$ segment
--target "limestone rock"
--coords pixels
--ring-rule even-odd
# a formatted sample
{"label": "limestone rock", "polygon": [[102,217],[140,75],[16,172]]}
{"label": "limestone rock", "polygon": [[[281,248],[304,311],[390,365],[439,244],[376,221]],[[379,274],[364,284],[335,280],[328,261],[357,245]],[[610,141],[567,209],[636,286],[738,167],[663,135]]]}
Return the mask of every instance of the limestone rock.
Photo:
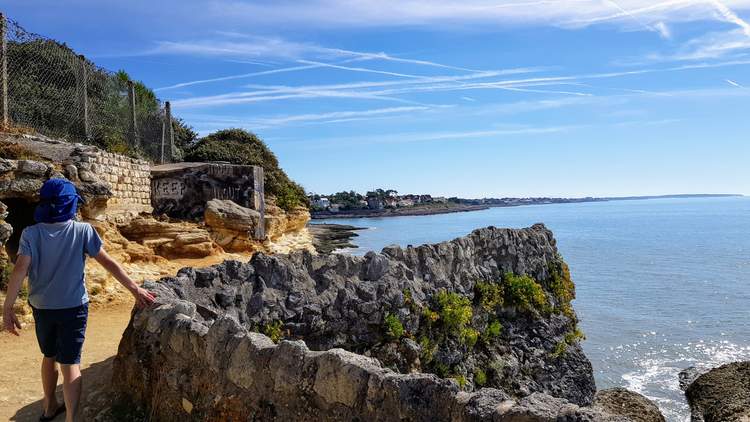
{"label": "limestone rock", "polygon": [[138,217],[118,227],[123,236],[130,241],[138,242],[142,245],[147,247],[157,254],[166,258],[197,258],[209,256],[220,252],[220,248],[213,242],[209,232],[193,223],[181,222],[160,221],[150,217]]}
{"label": "limestone rock", "polygon": [[613,388],[605,390],[599,391],[595,395],[594,407],[599,408],[608,413],[627,417],[634,422],[666,422],[657,405],[642,395],[622,388]]}
{"label": "limestone rock", "polygon": [[[409,317],[411,306],[418,306],[442,289],[471,296],[477,279],[495,278],[509,271],[527,274],[545,281],[558,258],[553,235],[542,225],[520,230],[486,228],[449,242],[404,249],[394,247],[362,257],[295,252],[287,256],[268,256],[258,253],[248,264],[232,261],[204,269],[183,268],[176,277],[145,285],[156,293],[160,305],[135,313],[123,337],[115,362],[113,381],[118,401],[157,420],[275,420],[326,421],[372,420],[393,421],[626,421],[630,419],[587,406],[593,399],[594,387],[591,366],[578,345],[572,343],[564,354],[553,357],[550,352],[573,322],[563,315],[525,316],[519,312],[503,321],[505,333],[494,347],[467,354],[454,370],[472,370],[487,349],[502,363],[503,376],[493,381],[497,388],[465,389],[456,380],[426,373],[400,373],[383,366],[382,361],[341,349],[364,351],[384,342],[382,325],[385,311],[402,317],[405,330],[414,330],[417,322]],[[403,359],[413,360],[423,345],[405,338],[401,343]],[[259,329],[275,337],[290,338],[275,345],[267,336],[251,331]],[[183,412],[183,399],[191,402],[191,413]]]}
{"label": "limestone rock", "polygon": [[17,161],[3,158],[0,158],[0,174],[4,174],[9,172],[14,171],[17,169]]}
{"label": "limestone rock", "polygon": [[259,212],[239,205],[230,200],[223,200],[213,199],[207,203],[204,217],[205,223],[210,229],[213,240],[228,252],[248,252],[259,249],[260,244],[258,240],[262,240],[264,235],[261,225],[262,218]]}
{"label": "limestone rock", "polygon": [[207,225],[213,228],[230,230],[242,233],[251,237],[260,221],[260,212],[251,209],[243,207],[230,200],[224,200],[214,199],[207,202],[204,218]]}
{"label": "limestone rock", "polygon": [[705,371],[702,371],[695,366],[691,366],[681,371],[678,375],[680,389],[684,391]]}
{"label": "limestone rock", "polygon": [[17,171],[22,174],[27,175],[41,177],[45,176],[49,170],[49,168],[47,164],[36,161],[28,160],[18,160],[18,167]]}
{"label": "limestone rock", "polygon": [[692,413],[692,422],[712,422],[716,421],[733,422],[745,422],[750,420],[750,361],[731,363],[711,370],[697,377],[687,388],[686,394]]}

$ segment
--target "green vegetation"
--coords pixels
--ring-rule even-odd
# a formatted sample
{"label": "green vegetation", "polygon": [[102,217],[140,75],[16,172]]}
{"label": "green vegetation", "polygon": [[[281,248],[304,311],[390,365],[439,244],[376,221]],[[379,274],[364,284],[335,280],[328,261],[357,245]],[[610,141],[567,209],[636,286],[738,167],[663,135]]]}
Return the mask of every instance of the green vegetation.
{"label": "green vegetation", "polygon": [[[131,120],[126,92],[130,76],[124,71],[110,73],[88,60],[82,59],[66,45],[49,39],[31,37],[26,41],[8,41],[8,71],[9,113],[14,126],[32,128],[46,135],[93,144],[111,152],[135,156],[159,157],[163,118],[160,102],[152,90],[141,82],[134,82],[135,100],[135,111],[141,148],[134,148],[129,139]],[[90,139],[84,134],[83,114],[79,104],[80,82],[79,73],[82,66],[86,69]],[[175,129],[175,143],[179,148],[193,141],[197,135],[182,120],[173,118],[172,124]]]}
{"label": "green vegetation", "polygon": [[398,340],[404,335],[405,331],[402,323],[397,316],[393,314],[387,313],[384,319],[384,326],[386,337],[392,340]]}
{"label": "green vegetation", "polygon": [[453,375],[449,378],[453,378],[458,384],[461,389],[462,389],[466,386],[467,382],[465,376],[458,374],[454,375]]}
{"label": "green vegetation", "polygon": [[539,310],[543,315],[552,312],[546,295],[541,285],[528,275],[516,275],[510,272],[505,274],[504,278],[505,288],[505,298],[506,302],[526,311]]}
{"label": "green vegetation", "polygon": [[561,258],[555,263],[551,264],[549,269],[551,276],[550,285],[550,289],[557,301],[557,310],[564,315],[575,320],[575,314],[573,310],[571,302],[575,297],[575,287],[570,275],[569,267]]}
{"label": "green vegetation", "polygon": [[499,337],[502,331],[503,327],[499,321],[496,320],[489,323],[486,328],[482,336],[482,340],[486,343],[490,343],[492,339]]}
{"label": "green vegetation", "polygon": [[475,284],[475,298],[478,298],[479,305],[487,312],[494,312],[497,308],[502,306],[504,302],[504,290],[502,284],[491,282],[484,282],[480,281]]}
{"label": "green vegetation", "polygon": [[485,372],[481,369],[477,368],[474,372],[474,382],[477,386],[481,387],[487,384],[487,376]]}
{"label": "green vegetation", "polygon": [[433,365],[433,370],[435,374],[442,378],[443,378],[447,377],[450,369],[448,366],[443,363],[439,361],[435,361]]}
{"label": "green vegetation", "polygon": [[439,318],[442,324],[447,331],[455,335],[460,333],[463,328],[471,321],[473,314],[471,303],[468,298],[456,293],[450,293],[443,290],[437,294],[437,303],[439,307]]}
{"label": "green vegetation", "polygon": [[429,364],[433,359],[434,354],[437,349],[437,345],[432,343],[429,337],[423,335],[419,340],[419,344],[421,349],[421,353],[420,358],[423,364]]}
{"label": "green vegetation", "polygon": [[241,129],[224,129],[202,138],[186,151],[185,161],[226,161],[234,164],[249,165],[257,165],[263,167],[266,193],[276,198],[276,205],[288,211],[296,207],[306,207],[308,203],[304,189],[298,184],[292,181],[280,167],[277,158],[261,139],[254,134]]}
{"label": "green vegetation", "polygon": [[472,328],[467,328],[462,329],[460,333],[460,338],[463,344],[471,348],[475,346],[480,335],[479,331]]}
{"label": "green vegetation", "polygon": [[263,328],[263,333],[271,339],[274,343],[278,343],[283,337],[283,323],[277,320],[266,324]]}
{"label": "green vegetation", "polygon": [[426,322],[430,325],[431,325],[437,321],[440,317],[438,313],[428,308],[424,308],[422,314],[422,316]]}
{"label": "green vegetation", "polygon": [[585,335],[583,333],[579,328],[575,328],[575,329],[565,334],[563,340],[557,343],[555,350],[551,353],[551,357],[558,358],[564,355],[567,351],[568,347],[585,339]]}

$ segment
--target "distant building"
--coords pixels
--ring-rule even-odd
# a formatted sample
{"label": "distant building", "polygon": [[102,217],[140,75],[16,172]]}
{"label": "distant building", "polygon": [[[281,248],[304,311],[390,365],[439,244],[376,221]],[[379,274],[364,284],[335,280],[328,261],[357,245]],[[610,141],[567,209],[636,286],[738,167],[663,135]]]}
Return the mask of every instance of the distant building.
{"label": "distant building", "polygon": [[340,211],[341,205],[342,204],[330,204],[327,208],[330,212],[337,213]]}
{"label": "distant building", "polygon": [[367,205],[368,208],[374,210],[380,210],[384,208],[383,200],[382,202],[378,197],[374,196],[369,196],[366,201]]}
{"label": "distant building", "polygon": [[384,206],[387,207],[394,208],[398,206],[398,199],[394,197],[389,197],[391,196],[384,198]]}
{"label": "distant building", "polygon": [[398,200],[397,205],[399,207],[410,207],[414,206],[414,201],[411,199],[401,198],[403,199]]}
{"label": "distant building", "polygon": [[443,197],[435,197],[431,199],[433,200],[431,201],[439,203],[444,203],[448,202],[447,198]]}
{"label": "distant building", "polygon": [[317,208],[324,209],[328,208],[331,204],[330,205],[330,200],[326,197],[321,197],[313,202],[313,207]]}

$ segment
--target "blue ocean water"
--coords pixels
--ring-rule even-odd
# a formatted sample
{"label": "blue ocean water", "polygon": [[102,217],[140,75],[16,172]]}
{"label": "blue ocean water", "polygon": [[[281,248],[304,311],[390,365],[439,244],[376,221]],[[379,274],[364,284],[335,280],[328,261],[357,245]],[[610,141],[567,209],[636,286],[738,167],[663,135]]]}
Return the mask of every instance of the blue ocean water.
{"label": "blue ocean water", "polygon": [[593,364],[598,388],[622,386],[641,393],[656,401],[669,421],[689,421],[688,408],[678,384],[678,372],[687,366],[712,367],[732,361],[750,359],[750,197],[734,198],[666,199],[494,208],[484,211],[426,216],[355,219],[333,219],[326,222],[366,227],[353,242],[360,247],[345,252],[359,255],[391,244],[416,245],[453,239],[480,227],[491,226],[520,228],[542,221],[554,232],[560,251],[570,266],[578,290],[574,305],[587,338],[582,345]]}

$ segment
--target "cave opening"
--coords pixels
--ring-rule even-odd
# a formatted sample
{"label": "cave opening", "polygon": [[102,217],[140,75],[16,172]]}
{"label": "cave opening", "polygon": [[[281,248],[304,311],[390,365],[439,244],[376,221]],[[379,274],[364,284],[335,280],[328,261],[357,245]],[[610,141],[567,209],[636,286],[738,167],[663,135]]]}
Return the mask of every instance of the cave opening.
{"label": "cave opening", "polygon": [[13,233],[6,243],[5,248],[7,253],[10,258],[11,262],[15,262],[18,250],[21,233],[28,226],[35,224],[34,213],[37,202],[21,198],[6,198],[1,200],[7,207],[8,217],[4,220],[13,227]]}

